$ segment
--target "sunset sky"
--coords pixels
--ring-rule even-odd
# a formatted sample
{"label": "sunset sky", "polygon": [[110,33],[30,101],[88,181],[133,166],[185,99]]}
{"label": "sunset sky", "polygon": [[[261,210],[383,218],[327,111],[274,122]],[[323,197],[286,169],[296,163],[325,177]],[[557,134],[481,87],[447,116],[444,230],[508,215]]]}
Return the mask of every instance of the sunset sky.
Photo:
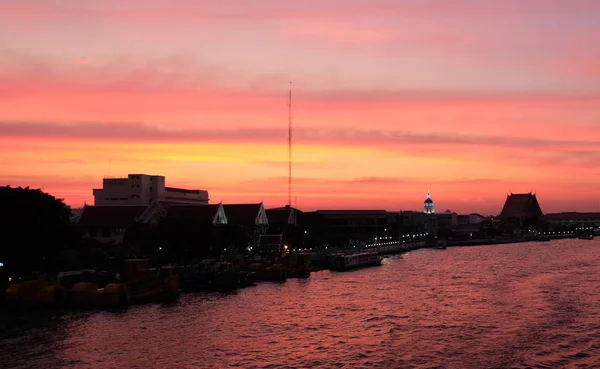
{"label": "sunset sky", "polygon": [[438,211],[498,213],[508,193],[536,191],[543,211],[600,211],[600,1],[596,0],[218,0],[0,0],[0,185],[40,187],[74,206],[93,203],[92,188],[101,187],[102,177],[141,173],[165,175],[168,186],[207,189],[212,202],[264,202],[267,207],[284,205],[287,201],[287,97],[290,79],[293,83],[294,165],[293,194],[302,210],[341,208],[403,210],[418,210],[430,189]]}

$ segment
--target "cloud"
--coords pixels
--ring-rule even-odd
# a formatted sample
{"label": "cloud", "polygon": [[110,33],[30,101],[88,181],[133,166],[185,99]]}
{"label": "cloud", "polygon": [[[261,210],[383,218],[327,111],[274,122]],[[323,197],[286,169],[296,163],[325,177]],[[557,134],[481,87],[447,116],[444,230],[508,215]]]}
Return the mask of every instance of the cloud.
{"label": "cloud", "polygon": [[[280,143],[287,135],[287,129],[261,128],[244,128],[232,130],[222,129],[168,129],[137,123],[92,123],[68,124],[37,122],[0,122],[0,137],[57,139],[120,142],[215,142]],[[528,137],[494,136],[440,132],[421,132],[394,130],[322,129],[295,127],[293,131],[295,142],[302,144],[351,144],[359,146],[374,146],[390,144],[423,145],[439,145],[513,147],[554,150],[572,148],[599,150],[600,140],[588,139],[575,140]]]}
{"label": "cloud", "polygon": [[[163,106],[183,106],[194,105],[205,109],[242,108],[249,109],[274,108],[285,99],[288,78],[279,74],[260,75],[244,74],[227,65],[211,63],[194,56],[178,54],[140,60],[125,55],[92,62],[90,57],[77,58],[77,63],[85,64],[85,68],[73,68],[70,61],[38,55],[6,51],[0,57],[0,96],[14,98],[39,98],[64,100],[68,96],[75,95],[79,102],[87,105],[100,104],[100,98],[118,96],[120,102],[130,102],[131,106],[143,105],[145,100],[151,109]],[[455,88],[421,89],[396,87],[392,84],[387,87],[347,87],[333,90],[330,85],[316,85],[305,78],[294,84],[300,87],[294,93],[294,100],[303,108],[370,108],[374,106],[389,106],[393,104],[453,104],[457,103],[480,104],[562,104],[600,101],[600,91],[594,90],[570,91],[564,89],[543,91],[537,90],[523,91],[490,89],[483,85],[477,88]]]}
{"label": "cloud", "polygon": [[[335,189],[338,185],[364,184],[377,186],[384,185],[392,185],[396,186],[403,185],[424,185],[431,184],[430,180],[419,179],[400,176],[398,177],[358,177],[346,179],[329,179],[310,177],[302,177],[294,178],[293,182],[297,185],[321,185],[326,184]],[[498,179],[486,178],[458,178],[454,179],[439,179],[434,182],[438,185],[466,185],[489,184],[508,183],[508,181]],[[270,177],[266,179],[248,181],[251,183],[262,183],[264,180],[272,183],[286,184],[289,177]]]}
{"label": "cloud", "polygon": [[339,23],[321,21],[319,22],[308,22],[300,23],[294,26],[287,28],[286,32],[293,36],[313,38],[334,42],[343,43],[370,42],[379,42],[389,40],[391,35],[383,31],[374,29],[362,28]]}
{"label": "cloud", "polygon": [[430,0],[426,1],[410,0],[360,0],[356,1],[338,0],[306,0],[299,2],[285,2],[274,0],[256,0],[247,3],[234,0],[222,0],[218,2],[207,0],[183,0],[175,3],[165,0],[130,0],[125,4],[116,0],[108,0],[101,3],[91,0],[70,0],[35,2],[19,2],[10,0],[0,3],[0,12],[4,17],[31,18],[46,18],[51,17],[97,19],[115,19],[131,21],[149,21],[240,20],[263,20],[331,18],[365,17],[386,15],[390,17],[429,17],[436,16],[449,17],[481,15],[496,16],[506,14],[557,14],[591,12],[600,10],[598,2],[594,0],[572,0],[567,3],[562,0],[507,0],[490,2],[477,0]]}
{"label": "cloud", "polygon": [[87,57],[81,57],[77,59],[76,62],[78,64],[84,65],[90,63],[91,61],[91,59]]}

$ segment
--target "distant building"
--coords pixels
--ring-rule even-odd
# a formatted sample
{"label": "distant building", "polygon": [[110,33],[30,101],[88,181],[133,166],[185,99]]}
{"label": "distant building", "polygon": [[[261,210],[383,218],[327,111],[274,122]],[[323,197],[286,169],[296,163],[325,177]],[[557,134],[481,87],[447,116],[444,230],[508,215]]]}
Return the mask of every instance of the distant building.
{"label": "distant building", "polygon": [[481,215],[477,213],[473,213],[469,214],[469,220],[468,224],[479,224],[483,222],[487,219],[486,217]]}
{"label": "distant building", "polygon": [[298,215],[300,211],[297,209],[288,205],[284,207],[266,209],[266,213],[269,220],[270,225],[276,224],[279,225],[298,225]]}
{"label": "distant building", "polygon": [[336,234],[345,239],[350,243],[357,242],[373,242],[375,239],[397,237],[397,233],[391,230],[394,224],[388,223],[389,216],[387,210],[317,210],[316,212],[324,221],[326,226],[332,234]]}
{"label": "distant building", "polygon": [[472,225],[479,224],[486,220],[486,217],[476,213],[470,213],[472,214],[464,215],[458,215],[458,225]]}
{"label": "distant building", "polygon": [[264,254],[269,254],[273,255],[280,256],[283,250],[283,244],[282,235],[260,235],[258,243],[258,251]]}
{"label": "distant building", "polygon": [[434,207],[434,203],[432,199],[431,198],[430,192],[428,191],[426,200],[424,202],[424,213],[429,214],[434,214],[435,212]]}
{"label": "distant building", "polygon": [[438,235],[443,236],[447,236],[452,234],[452,229],[458,225],[458,214],[449,210],[444,211],[446,212],[440,214],[436,214],[437,222],[437,227]]}
{"label": "distant building", "polygon": [[254,204],[224,204],[223,208],[227,218],[228,224],[233,224],[244,228],[252,239],[250,246],[255,247],[257,246],[260,235],[265,234],[267,229],[269,226],[269,221],[263,203],[256,203]]}
{"label": "distant building", "polygon": [[189,204],[176,204],[158,201],[155,201],[149,205],[143,213],[139,216],[138,221],[143,224],[156,224],[161,219],[168,216],[190,219],[200,222],[212,222],[213,225],[224,225],[228,223],[222,203],[216,204],[199,205]]}
{"label": "distant building", "polygon": [[590,212],[586,213],[572,212],[564,212],[560,213],[550,213],[545,215],[545,220],[549,223],[553,225],[563,226],[570,227],[587,227],[591,226],[596,227],[600,227],[600,212]]}
{"label": "distant building", "polygon": [[438,232],[438,220],[435,214],[431,213],[425,213],[417,211],[403,211],[399,213],[396,221],[398,230],[400,235],[426,233],[433,236],[437,236]]}
{"label": "distant building", "polygon": [[543,214],[535,194],[530,193],[522,194],[512,194],[508,195],[502,210],[498,218],[505,220],[510,219],[515,219],[520,220],[536,218],[542,218]]}
{"label": "distant building", "polygon": [[126,177],[120,178],[103,178],[103,189],[93,189],[95,206],[147,206],[156,201],[163,201],[172,203],[191,204],[203,205],[209,202],[208,192],[204,190],[192,190],[169,187],[165,187],[165,177],[163,176],[140,174],[130,174]]}
{"label": "distant building", "polygon": [[139,218],[146,209],[146,206],[85,206],[77,223],[83,234],[83,238],[92,238],[104,243],[122,243],[126,230],[136,224]]}

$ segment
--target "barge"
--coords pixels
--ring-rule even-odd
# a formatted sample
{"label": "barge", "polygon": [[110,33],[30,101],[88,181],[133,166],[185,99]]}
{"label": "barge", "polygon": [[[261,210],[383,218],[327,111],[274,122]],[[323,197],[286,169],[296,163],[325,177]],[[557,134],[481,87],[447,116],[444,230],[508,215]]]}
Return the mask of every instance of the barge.
{"label": "barge", "polygon": [[366,267],[376,266],[380,265],[383,259],[382,257],[375,253],[369,252],[364,253],[346,254],[337,254],[331,255],[330,264],[330,269],[336,271],[342,271]]}

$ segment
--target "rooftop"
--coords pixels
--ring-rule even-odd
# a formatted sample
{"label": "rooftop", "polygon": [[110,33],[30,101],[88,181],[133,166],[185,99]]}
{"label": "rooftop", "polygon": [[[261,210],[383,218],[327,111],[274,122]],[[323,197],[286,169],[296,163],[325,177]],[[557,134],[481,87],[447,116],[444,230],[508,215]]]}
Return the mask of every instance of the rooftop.
{"label": "rooftop", "polygon": [[209,204],[205,205],[169,205],[167,211],[170,216],[190,218],[203,221],[213,221],[216,215],[219,208],[219,204]]}
{"label": "rooftop", "polygon": [[520,194],[512,194],[508,195],[500,215],[500,217],[507,218],[524,218],[541,217],[543,215],[535,194],[530,193]]}
{"label": "rooftop", "polygon": [[137,219],[139,218],[146,208],[146,206],[85,206],[77,224],[84,227],[100,227],[123,228],[128,227],[136,223]]}
{"label": "rooftop", "polygon": [[208,194],[208,192],[204,190],[193,190],[185,189],[170,187],[165,187],[165,190],[168,191],[183,193],[198,194]]}
{"label": "rooftop", "polygon": [[255,224],[257,216],[262,206],[261,202],[256,204],[223,204],[225,214],[229,222],[249,225],[251,224]]}

